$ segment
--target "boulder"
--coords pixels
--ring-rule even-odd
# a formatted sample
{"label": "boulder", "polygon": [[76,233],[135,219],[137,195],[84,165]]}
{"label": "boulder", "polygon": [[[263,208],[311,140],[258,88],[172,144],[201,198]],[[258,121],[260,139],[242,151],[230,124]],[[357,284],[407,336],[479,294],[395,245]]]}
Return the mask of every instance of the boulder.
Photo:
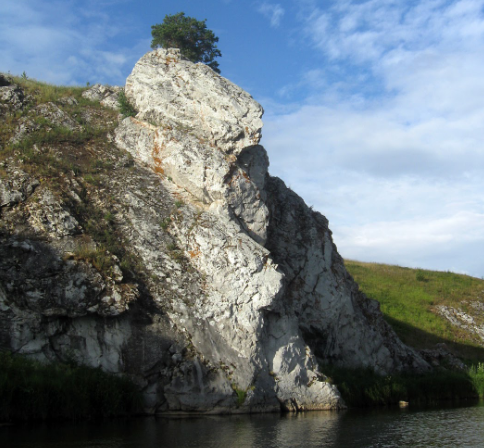
{"label": "boulder", "polygon": [[0,73],[0,115],[9,115],[23,109],[26,99],[23,90],[12,81],[14,80],[10,77]]}
{"label": "boulder", "polygon": [[119,108],[118,103],[118,96],[122,88],[117,86],[108,86],[100,84],[96,84],[82,93],[82,97],[92,101],[96,101],[100,102],[103,106],[111,108],[116,110]]}

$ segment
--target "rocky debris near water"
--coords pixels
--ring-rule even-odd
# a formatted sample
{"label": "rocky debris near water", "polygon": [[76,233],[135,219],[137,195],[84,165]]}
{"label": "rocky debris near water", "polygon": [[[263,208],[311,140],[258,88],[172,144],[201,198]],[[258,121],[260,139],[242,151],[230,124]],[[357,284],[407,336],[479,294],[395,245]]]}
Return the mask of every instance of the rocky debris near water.
{"label": "rocky debris near water", "polygon": [[[279,179],[268,175],[269,160],[260,142],[262,107],[248,94],[203,64],[194,64],[182,57],[177,50],[154,50],[139,60],[127,80],[125,94],[137,111],[136,117],[126,118],[113,130],[112,112],[88,107],[83,114],[91,125],[104,126],[107,138],[74,144],[38,143],[36,155],[64,167],[53,182],[50,175],[34,177],[21,156],[5,159],[1,179],[0,347],[46,360],[70,359],[113,372],[129,374],[143,389],[148,412],[249,412],[287,410],[335,409],[345,406],[336,388],[325,377],[323,363],[375,369],[379,373],[430,368],[416,352],[402,344],[383,319],[378,304],[364,296],[346,271],[332,239],[326,218],[311,209]],[[75,101],[65,99],[33,108],[49,116],[49,121],[73,119]],[[82,95],[97,102],[115,94],[98,84]],[[20,141],[28,134],[17,134]]]}

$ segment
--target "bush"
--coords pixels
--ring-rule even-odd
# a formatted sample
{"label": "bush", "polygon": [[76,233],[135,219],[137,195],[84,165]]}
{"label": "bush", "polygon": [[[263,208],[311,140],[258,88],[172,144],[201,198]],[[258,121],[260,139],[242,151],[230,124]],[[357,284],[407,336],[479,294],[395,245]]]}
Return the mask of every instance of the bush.
{"label": "bush", "polygon": [[130,104],[125,94],[125,90],[121,90],[118,95],[118,100],[119,110],[122,115],[126,117],[132,117],[136,116],[137,112],[134,107]]}

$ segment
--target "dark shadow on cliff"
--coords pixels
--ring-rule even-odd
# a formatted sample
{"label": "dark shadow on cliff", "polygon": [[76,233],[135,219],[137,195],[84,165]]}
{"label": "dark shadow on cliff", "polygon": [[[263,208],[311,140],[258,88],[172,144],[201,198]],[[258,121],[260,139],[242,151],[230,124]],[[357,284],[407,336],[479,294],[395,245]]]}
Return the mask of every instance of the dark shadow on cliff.
{"label": "dark shadow on cliff", "polygon": [[450,353],[466,362],[474,363],[481,362],[484,358],[484,347],[479,347],[474,345],[457,342],[431,334],[416,327],[408,324],[386,315],[384,315],[384,319],[388,322],[403,342],[408,345],[419,350],[426,349],[434,350],[437,344],[444,344]]}
{"label": "dark shadow on cliff", "polygon": [[[475,401],[484,396],[484,348],[456,342],[433,335],[418,328],[384,315],[385,320],[389,323],[403,342],[417,350],[433,368],[427,372],[393,372],[386,375],[379,375],[371,368],[349,368],[329,363],[319,358],[321,371],[328,377],[328,381],[336,385],[347,405],[351,407],[366,407],[396,405],[407,406],[409,401],[412,405],[431,405],[445,403],[460,403],[468,401]],[[460,360],[465,361],[467,365],[462,364]]]}

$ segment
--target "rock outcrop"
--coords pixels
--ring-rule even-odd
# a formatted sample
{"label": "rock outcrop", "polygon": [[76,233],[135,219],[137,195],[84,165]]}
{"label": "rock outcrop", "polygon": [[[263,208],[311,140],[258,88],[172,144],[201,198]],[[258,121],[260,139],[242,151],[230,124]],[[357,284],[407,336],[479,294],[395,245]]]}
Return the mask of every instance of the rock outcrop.
{"label": "rock outcrop", "polygon": [[[269,160],[260,142],[263,109],[251,96],[204,65],[188,62],[175,50],[155,50],[141,58],[126,81],[125,94],[138,113],[107,130],[107,140],[75,146],[76,160],[94,158],[89,169],[84,165],[62,172],[57,190],[47,181],[33,176],[14,155],[5,158],[0,173],[1,225],[0,232],[0,347],[44,359],[69,359],[132,376],[144,390],[149,412],[244,412],[340,408],[344,405],[337,390],[324,376],[324,363],[353,367],[370,367],[381,373],[430,368],[416,352],[402,344],[383,319],[377,303],[364,296],[347,272],[332,240],[327,218],[307,207],[304,201],[268,172]],[[68,145],[58,148],[50,138],[47,144],[35,144],[39,155],[48,153],[63,160],[73,155]],[[77,124],[68,122],[73,101],[64,99],[44,108],[51,113],[56,106],[65,116],[59,126],[76,128]],[[98,101],[115,95],[96,86],[82,96]],[[17,123],[34,120],[39,104]],[[103,120],[92,105],[90,124]],[[21,94],[17,93],[11,107],[18,111]],[[9,85],[0,90],[17,91],[19,86]],[[21,141],[26,136],[18,131],[12,133]],[[112,112],[107,113],[104,123],[112,122]]]}

